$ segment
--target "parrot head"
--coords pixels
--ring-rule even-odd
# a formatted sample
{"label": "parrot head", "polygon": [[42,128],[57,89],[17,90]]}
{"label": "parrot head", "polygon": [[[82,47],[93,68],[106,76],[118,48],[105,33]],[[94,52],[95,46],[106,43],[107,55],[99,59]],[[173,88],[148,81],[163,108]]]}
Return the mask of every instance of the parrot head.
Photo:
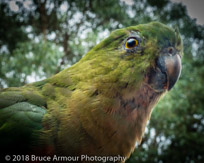
{"label": "parrot head", "polygon": [[[117,30],[111,33],[109,37],[104,40],[91,50],[81,61],[87,61],[93,65],[92,68],[94,74],[94,69],[101,73],[103,73],[103,79],[100,79],[100,81],[106,83],[117,82],[121,87],[125,86],[130,88],[137,87],[143,82],[145,83],[156,92],[164,92],[170,90],[174,86],[180,75],[181,71],[181,58],[183,54],[183,49],[182,42],[181,38],[177,29],[175,30],[161,23],[157,22],[152,22],[148,24],[142,24],[137,26],[133,26],[122,29]],[[103,72],[99,71],[100,67],[103,68]],[[89,62],[90,60],[94,62]]]}

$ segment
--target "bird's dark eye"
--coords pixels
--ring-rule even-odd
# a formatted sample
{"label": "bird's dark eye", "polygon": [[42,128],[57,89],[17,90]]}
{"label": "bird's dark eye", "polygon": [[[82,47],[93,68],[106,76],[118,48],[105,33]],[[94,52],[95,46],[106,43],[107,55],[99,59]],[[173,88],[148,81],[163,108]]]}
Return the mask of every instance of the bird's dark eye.
{"label": "bird's dark eye", "polygon": [[130,38],[126,41],[125,46],[125,48],[130,49],[136,47],[138,44],[138,42],[136,38]]}

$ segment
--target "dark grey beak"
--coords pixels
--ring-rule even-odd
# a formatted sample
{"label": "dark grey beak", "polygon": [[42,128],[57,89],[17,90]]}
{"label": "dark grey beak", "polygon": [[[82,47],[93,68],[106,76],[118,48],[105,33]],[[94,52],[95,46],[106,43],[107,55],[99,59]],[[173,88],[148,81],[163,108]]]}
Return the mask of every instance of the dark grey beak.
{"label": "dark grey beak", "polygon": [[146,75],[146,78],[145,78],[148,85],[156,91],[158,92],[162,92],[166,90],[168,90],[168,91],[174,86],[178,79],[180,75],[182,67],[181,64],[181,58],[177,51],[176,52],[175,48],[171,47],[172,48],[166,48],[161,52],[160,53],[159,57],[157,58],[155,62],[155,66],[150,68]]}
{"label": "dark grey beak", "polygon": [[173,54],[167,53],[169,54],[164,54],[159,57],[156,62],[156,64],[161,71],[161,72],[166,74],[166,89],[170,90],[175,84],[177,81],[180,75],[182,67],[181,64],[181,59],[180,55],[176,53],[174,54]]}

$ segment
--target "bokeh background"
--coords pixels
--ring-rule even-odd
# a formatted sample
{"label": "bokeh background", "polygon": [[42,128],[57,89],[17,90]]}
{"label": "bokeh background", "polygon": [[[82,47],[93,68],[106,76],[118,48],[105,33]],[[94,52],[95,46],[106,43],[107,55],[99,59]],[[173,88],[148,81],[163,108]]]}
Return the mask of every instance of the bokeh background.
{"label": "bokeh background", "polygon": [[131,163],[150,162],[163,163],[191,163],[204,162],[204,58],[204,26],[200,24],[188,14],[186,6],[180,3],[175,3],[168,0],[0,0],[0,89],[12,86],[19,86],[49,77],[63,69],[68,67],[75,63],[89,50],[104,38],[109,35],[112,30],[142,23],[146,23],[152,21],[159,21],[173,27],[178,26],[184,43],[184,57],[182,63],[183,67],[182,74],[179,81],[169,94],[162,99],[154,109],[151,119],[148,123],[142,143],[137,145],[132,157],[126,162]]}

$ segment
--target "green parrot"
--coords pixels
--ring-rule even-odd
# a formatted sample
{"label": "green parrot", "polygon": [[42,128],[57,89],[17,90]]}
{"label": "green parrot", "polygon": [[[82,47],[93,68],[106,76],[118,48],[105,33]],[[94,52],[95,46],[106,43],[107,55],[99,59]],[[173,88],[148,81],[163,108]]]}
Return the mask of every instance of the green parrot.
{"label": "green parrot", "polygon": [[140,142],[142,138],[146,124],[150,117],[153,108],[160,98],[174,86],[180,75],[181,71],[181,60],[183,53],[183,47],[181,38],[179,32],[159,22],[150,22],[152,23],[138,25],[116,30],[92,49],[77,63],[70,67],[47,79],[20,87],[13,87],[4,89],[0,91],[0,144],[2,157],[8,154],[21,154],[51,156],[57,155],[64,156],[79,156],[85,154],[89,156],[122,156],[128,158],[135,148],[135,144]]}

